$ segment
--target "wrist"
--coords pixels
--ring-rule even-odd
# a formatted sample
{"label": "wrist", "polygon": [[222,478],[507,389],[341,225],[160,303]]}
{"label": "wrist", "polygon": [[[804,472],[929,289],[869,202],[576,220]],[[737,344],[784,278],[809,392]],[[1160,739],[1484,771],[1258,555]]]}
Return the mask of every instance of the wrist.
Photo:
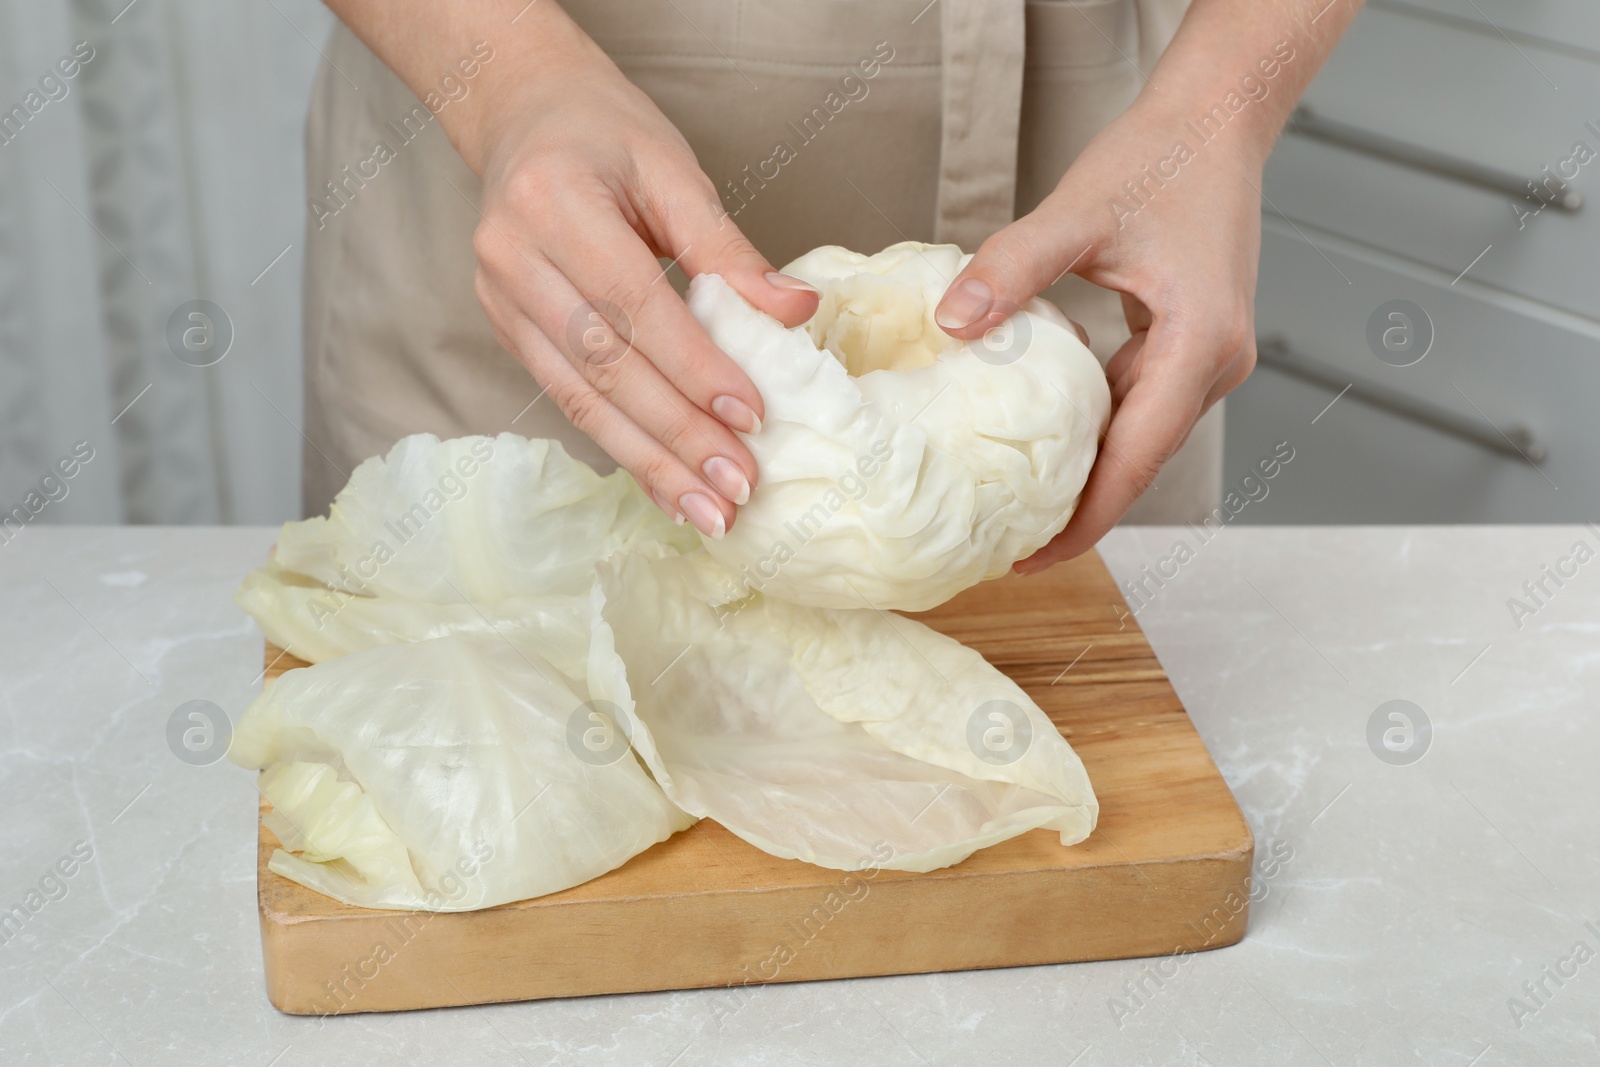
{"label": "wrist", "polygon": [[[581,83],[591,78],[598,65],[610,66],[610,59],[575,25],[564,19],[543,21],[536,37],[526,34],[503,47],[471,96],[440,115],[442,126],[466,164],[481,177],[504,145],[517,139],[516,131],[529,121],[582,94]],[[533,10],[524,21],[532,21]]]}
{"label": "wrist", "polygon": [[1275,144],[1283,120],[1279,103],[1270,92],[1264,97],[1247,95],[1236,85],[1213,83],[1186,94],[1156,94],[1147,89],[1127,112],[1128,120],[1152,142],[1174,150],[1181,146],[1198,158],[1213,157],[1247,175],[1259,175]]}

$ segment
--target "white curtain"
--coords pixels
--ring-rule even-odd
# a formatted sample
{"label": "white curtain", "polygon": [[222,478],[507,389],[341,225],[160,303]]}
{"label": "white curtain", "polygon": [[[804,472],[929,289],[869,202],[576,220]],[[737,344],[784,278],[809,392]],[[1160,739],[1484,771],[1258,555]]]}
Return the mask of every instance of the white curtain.
{"label": "white curtain", "polygon": [[[300,449],[300,250],[305,209],[302,137],[305,106],[332,18],[316,0],[0,0],[0,546],[32,522],[269,523],[297,517]],[[168,341],[168,319],[194,299],[214,302],[231,322],[232,347],[209,367],[226,323],[213,320],[212,348],[180,358]],[[182,327],[204,330],[205,321],[183,318]]]}

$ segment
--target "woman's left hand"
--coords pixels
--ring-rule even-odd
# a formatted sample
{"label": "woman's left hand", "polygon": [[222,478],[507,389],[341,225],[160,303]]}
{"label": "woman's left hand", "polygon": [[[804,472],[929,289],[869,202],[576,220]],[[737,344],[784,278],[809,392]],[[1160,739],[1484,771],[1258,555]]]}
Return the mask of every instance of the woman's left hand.
{"label": "woman's left hand", "polygon": [[[1265,159],[1296,101],[1361,7],[1361,0],[1192,0],[1179,30],[1132,106],[1091,142],[1040,206],[987,240],[946,292],[935,318],[953,337],[975,340],[1068,272],[1120,293],[1131,336],[1105,367],[1112,391],[1113,416],[1076,511],[1062,533],[1016,568],[1028,574],[1088,550],[1127,512],[1208,409],[1247,378],[1255,363],[1254,300],[1260,240],[1261,177]],[[1198,132],[1209,117],[1213,130]]]}
{"label": "woman's left hand", "polygon": [[[1119,520],[1185,440],[1199,417],[1248,376],[1256,360],[1253,307],[1260,239],[1260,159],[1221,140],[1195,149],[1187,162],[1179,163],[1170,155],[1178,122],[1135,109],[1126,113],[1091,142],[1052,192],[1035,210],[987,239],[947,292],[936,315],[940,325],[957,338],[978,338],[1068,271],[1120,294],[1131,336],[1105,367],[1112,391],[1113,416],[1077,510],[1065,529],[1050,544],[1016,566],[1027,574],[1088,550]],[[1125,185],[1132,180],[1140,200]]]}

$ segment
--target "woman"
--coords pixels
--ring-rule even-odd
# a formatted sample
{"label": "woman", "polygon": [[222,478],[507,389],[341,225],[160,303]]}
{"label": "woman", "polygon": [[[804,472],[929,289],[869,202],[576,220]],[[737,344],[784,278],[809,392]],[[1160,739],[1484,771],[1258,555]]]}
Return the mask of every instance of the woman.
{"label": "woman", "polygon": [[[1139,519],[1178,522],[1209,513],[1220,491],[1221,400],[1254,366],[1253,310],[1262,166],[1282,123],[1359,6],[1358,0],[1192,0],[1015,0],[374,0],[327,0],[341,19],[314,94],[308,130],[306,511],[321,512],[355,464],[411,432],[549,435],[601,469],[625,466],[663,509],[713,536],[730,524],[760,473],[736,434],[759,425],[762,397],[690,317],[658,257],[689,275],[719,272],[752,304],[792,326],[811,316],[816,293],[771,267],[821,243],[870,251],[906,239],[957,243],[978,254],[945,293],[936,320],[955,338],[974,339],[1041,291],[1086,325],[1113,387],[1114,416],[1077,512],[1063,533],[1018,569],[1032,571],[1087,550],[1142,497]],[[625,360],[614,343],[592,344],[596,327],[633,345]]]}

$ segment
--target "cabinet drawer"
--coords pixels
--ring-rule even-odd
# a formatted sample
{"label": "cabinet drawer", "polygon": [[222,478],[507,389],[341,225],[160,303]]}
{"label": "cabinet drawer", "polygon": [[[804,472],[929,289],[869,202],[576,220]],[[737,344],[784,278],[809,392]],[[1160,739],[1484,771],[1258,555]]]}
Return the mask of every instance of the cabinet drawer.
{"label": "cabinet drawer", "polygon": [[[1273,208],[1293,218],[1455,274],[1470,266],[1472,278],[1578,313],[1600,318],[1591,256],[1600,243],[1600,65],[1382,9],[1370,9],[1357,18],[1349,36],[1306,95],[1306,103],[1318,116],[1529,180],[1565,168],[1573,191],[1592,194],[1575,214],[1548,208],[1519,222],[1512,197],[1287,131],[1268,165],[1264,191]],[[1595,156],[1581,164],[1574,149],[1581,141]],[[1536,203],[1518,200],[1521,211],[1534,211]]]}
{"label": "cabinet drawer", "polygon": [[[1297,452],[1263,501],[1251,505],[1248,521],[1260,523],[1512,523],[1589,521],[1600,517],[1600,421],[1594,409],[1600,394],[1600,329],[1558,314],[1544,315],[1488,302],[1465,290],[1347,246],[1342,251],[1319,241],[1320,253],[1290,228],[1267,220],[1256,318],[1259,336],[1283,336],[1294,350],[1366,382],[1378,383],[1480,422],[1487,429],[1526,426],[1549,451],[1541,466],[1489,450],[1346,395],[1327,408],[1339,390],[1303,382],[1264,365],[1228,400],[1225,481],[1242,473],[1284,440]],[[1381,304],[1408,299],[1428,312],[1435,335],[1427,355],[1410,367],[1395,367],[1377,359],[1367,345],[1367,321]]]}

